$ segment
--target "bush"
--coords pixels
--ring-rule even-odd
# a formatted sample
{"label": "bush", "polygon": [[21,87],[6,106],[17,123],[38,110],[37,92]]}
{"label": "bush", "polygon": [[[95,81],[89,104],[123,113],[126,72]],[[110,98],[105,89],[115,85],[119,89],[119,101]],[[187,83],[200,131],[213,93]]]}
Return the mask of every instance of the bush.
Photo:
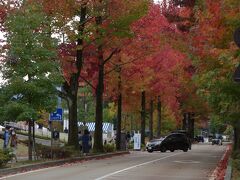
{"label": "bush", "polygon": [[239,151],[234,151],[232,154],[232,158],[235,159],[240,159],[240,151],[238,150]]}
{"label": "bush", "polygon": [[51,159],[53,154],[53,158],[61,159],[66,158],[72,157],[74,155],[79,155],[79,151],[76,151],[74,148],[70,147],[66,146],[68,147],[52,147],[51,149],[51,147],[38,144],[36,146],[36,150],[37,156],[43,159]]}
{"label": "bush", "polygon": [[232,177],[233,175],[232,179],[234,180],[238,180],[240,176],[240,152],[239,150],[237,151],[232,152],[232,161],[233,173]]}
{"label": "bush", "polygon": [[235,180],[239,180],[240,174],[240,159],[233,159],[232,162],[232,170],[233,168],[232,173],[232,178],[230,179]]}
{"label": "bush", "polygon": [[12,155],[9,150],[3,150],[5,151],[1,150],[0,151],[0,168],[4,167],[4,165],[5,167],[9,160],[10,161],[12,159]]}
{"label": "bush", "polygon": [[134,148],[134,144],[133,143],[129,143],[128,145],[128,149],[133,149]]}
{"label": "bush", "polygon": [[234,168],[236,168],[239,172],[240,170],[240,159],[234,159],[232,162]]}
{"label": "bush", "polygon": [[113,144],[106,144],[103,146],[104,152],[114,152],[115,150],[115,145]]}
{"label": "bush", "polygon": [[145,150],[144,151],[146,150],[146,146],[143,144],[141,144],[141,150]]}
{"label": "bush", "polygon": [[233,168],[236,169],[238,171],[240,171],[240,151],[239,150],[237,151],[232,152],[232,156],[233,162],[232,160]]}

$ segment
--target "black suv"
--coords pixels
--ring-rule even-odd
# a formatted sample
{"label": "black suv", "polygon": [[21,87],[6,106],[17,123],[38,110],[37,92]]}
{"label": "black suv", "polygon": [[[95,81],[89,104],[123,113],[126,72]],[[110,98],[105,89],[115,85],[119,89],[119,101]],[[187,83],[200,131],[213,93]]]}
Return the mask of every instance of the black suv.
{"label": "black suv", "polygon": [[191,149],[191,144],[189,140],[185,134],[181,133],[173,133],[164,138],[156,139],[155,139],[147,143],[146,148],[148,152],[158,151],[165,152],[168,150],[169,150],[172,152],[174,152],[174,150],[182,150],[187,153],[188,149]]}

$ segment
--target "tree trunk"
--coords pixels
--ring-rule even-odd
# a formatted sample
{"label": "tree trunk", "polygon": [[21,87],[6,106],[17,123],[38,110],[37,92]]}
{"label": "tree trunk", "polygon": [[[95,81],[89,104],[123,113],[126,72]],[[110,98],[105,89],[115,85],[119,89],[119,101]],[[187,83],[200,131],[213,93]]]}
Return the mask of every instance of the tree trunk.
{"label": "tree trunk", "polygon": [[32,136],[33,140],[32,141],[33,146],[32,147],[34,153],[33,157],[34,155],[34,160],[36,160],[36,145],[35,141],[36,143],[35,138],[35,120],[33,119],[32,121],[33,125],[33,129]]}
{"label": "tree trunk", "polygon": [[157,117],[158,121],[157,130],[157,137],[160,137],[161,133],[161,120],[162,122],[161,115],[161,101],[160,96],[158,96],[157,105]]}
{"label": "tree trunk", "polygon": [[194,126],[195,122],[194,117],[194,113],[188,113],[188,124],[189,128],[188,126],[189,131],[189,135],[192,140],[194,139]]}
{"label": "tree trunk", "polygon": [[121,127],[122,111],[122,95],[123,94],[119,93],[118,100],[118,104],[117,119],[117,127],[116,142],[116,149],[119,150],[121,149]]}
{"label": "tree trunk", "polygon": [[[65,89],[63,89],[67,92],[67,96],[69,101],[69,126],[68,141],[68,145],[72,145],[76,148],[78,148],[78,127],[77,108],[77,97],[79,85],[79,79],[81,72],[83,61],[83,52],[82,48],[83,44],[83,38],[78,38],[77,41],[77,48],[76,59],[75,64],[77,71],[76,73],[72,73],[71,75],[69,85],[67,81],[63,84],[65,84]],[[82,37],[84,33],[87,10],[86,5],[82,5],[81,9],[80,10],[80,18],[78,30],[78,37]]]}
{"label": "tree trunk", "polygon": [[184,113],[183,116],[182,128],[183,130],[187,130],[187,124],[188,116],[187,118],[188,114],[186,113]]}
{"label": "tree trunk", "polygon": [[240,124],[235,124],[234,127],[234,148],[233,146],[234,151],[240,151]]}
{"label": "tree trunk", "polygon": [[[121,66],[118,70],[118,100],[117,107],[118,105],[117,116],[117,126],[116,141],[116,148],[117,150],[121,150],[121,129],[122,113],[122,101],[121,86]],[[118,62],[121,63],[121,62],[122,61]]]}
{"label": "tree trunk", "polygon": [[104,67],[103,65],[99,65],[98,83],[96,90],[96,110],[95,125],[94,142],[94,147],[93,147],[95,152],[103,152],[103,143],[102,132],[103,114],[103,98],[104,80]]}
{"label": "tree trunk", "polygon": [[[102,43],[98,43],[100,44],[97,44],[97,55],[99,67],[98,78],[98,82],[96,90],[96,101],[95,126],[94,141],[94,145],[93,147],[95,152],[103,152],[103,139],[102,135],[103,111],[103,102],[104,82],[104,62],[103,51],[103,47]],[[97,35],[97,39],[100,41],[102,37],[102,33],[98,28],[102,25],[103,19],[102,21],[102,16],[98,16],[95,20],[97,28],[96,33]]]}
{"label": "tree trunk", "polygon": [[32,136],[31,133],[32,135],[31,131],[32,125],[32,121],[30,120],[28,120],[28,160],[32,161]]}
{"label": "tree trunk", "polygon": [[149,127],[149,133],[150,131],[149,135],[149,139],[152,140],[153,138],[153,100],[151,100],[150,103],[150,112]]}
{"label": "tree trunk", "polygon": [[195,123],[195,119],[193,117],[191,120],[191,126],[192,132],[191,130],[191,135],[192,141],[194,139],[194,135]]}
{"label": "tree trunk", "polygon": [[74,94],[69,102],[69,128],[68,141],[68,145],[75,146],[77,149],[78,145],[78,128],[77,111],[77,93],[75,96]]}
{"label": "tree trunk", "polygon": [[146,113],[145,100],[146,100],[145,97],[146,99],[145,95],[145,91],[142,91],[141,102],[141,109],[142,107],[141,114],[141,144],[145,145],[145,117]]}

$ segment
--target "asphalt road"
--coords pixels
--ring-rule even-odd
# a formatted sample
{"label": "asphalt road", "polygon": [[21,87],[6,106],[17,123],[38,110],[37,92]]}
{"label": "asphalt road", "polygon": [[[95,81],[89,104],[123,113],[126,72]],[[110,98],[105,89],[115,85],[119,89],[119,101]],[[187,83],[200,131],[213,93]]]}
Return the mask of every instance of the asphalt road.
{"label": "asphalt road", "polygon": [[11,176],[3,179],[14,180],[104,180],[175,180],[204,180],[209,179],[209,177],[224,153],[227,146],[223,146],[204,144],[199,144],[197,145],[193,145],[191,151],[185,152],[179,151],[162,153],[158,152],[151,153],[145,152],[132,152],[131,154],[122,156],[99,160],[95,160],[74,164],[69,164],[58,167],[55,167],[33,171]]}

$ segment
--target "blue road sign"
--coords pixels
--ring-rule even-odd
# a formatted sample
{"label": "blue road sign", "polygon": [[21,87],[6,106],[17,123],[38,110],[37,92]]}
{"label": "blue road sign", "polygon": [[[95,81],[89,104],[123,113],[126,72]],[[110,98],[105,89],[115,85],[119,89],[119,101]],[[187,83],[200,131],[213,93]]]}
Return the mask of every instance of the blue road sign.
{"label": "blue road sign", "polygon": [[63,111],[62,108],[57,108],[58,109],[54,112],[49,114],[51,115],[50,116],[49,120],[52,121],[62,121],[63,119],[62,120],[63,115]]}

